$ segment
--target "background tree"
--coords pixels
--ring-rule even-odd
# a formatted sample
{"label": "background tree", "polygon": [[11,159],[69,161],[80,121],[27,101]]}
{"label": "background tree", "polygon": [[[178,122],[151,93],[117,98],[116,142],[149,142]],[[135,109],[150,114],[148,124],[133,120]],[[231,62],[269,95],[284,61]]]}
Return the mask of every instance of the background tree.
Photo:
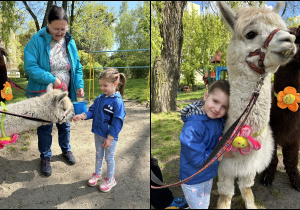
{"label": "background tree", "polygon": [[11,33],[16,31],[19,17],[16,13],[15,1],[0,1],[0,12],[1,10],[0,17],[0,32],[1,39],[4,43],[6,49],[9,42]]}
{"label": "background tree", "polygon": [[160,24],[159,22],[160,35],[162,38],[162,43],[163,47],[161,51],[161,55],[155,59],[154,66],[152,74],[152,83],[153,81],[151,92],[152,96],[151,107],[151,112],[161,112],[176,111],[176,102],[178,85],[179,85],[180,74],[181,56],[183,40],[183,25],[182,21],[183,11],[188,1],[165,1],[163,8],[156,4],[156,12],[161,14],[162,20]]}
{"label": "background tree", "polygon": [[[119,18],[119,22],[117,22],[115,30],[116,34],[116,42],[118,46],[118,50],[126,50],[145,49],[149,49],[150,47],[150,2],[144,2],[143,5],[139,4],[135,9],[129,10],[127,1],[123,1],[120,9]],[[117,52],[112,54],[110,61],[105,65],[107,66],[113,63],[117,63],[121,64],[125,66],[149,66],[150,60],[150,51],[128,51],[126,52]],[[120,69],[119,68],[120,72],[125,72],[127,77],[134,78],[144,78],[148,75],[149,69],[147,68],[127,68],[125,69]],[[123,60],[123,62],[119,62],[119,59]],[[113,59],[118,59],[114,62]]]}

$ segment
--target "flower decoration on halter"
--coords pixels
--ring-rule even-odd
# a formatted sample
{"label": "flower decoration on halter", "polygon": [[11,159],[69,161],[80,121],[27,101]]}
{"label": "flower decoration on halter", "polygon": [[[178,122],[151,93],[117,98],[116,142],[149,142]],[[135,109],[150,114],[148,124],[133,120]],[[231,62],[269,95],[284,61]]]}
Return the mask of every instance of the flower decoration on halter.
{"label": "flower decoration on halter", "polygon": [[[284,90],[279,92],[277,95],[277,104],[279,108],[283,109],[287,108],[291,111],[296,112],[298,109],[298,103],[300,103],[300,93],[297,93],[296,89],[293,87],[289,86],[284,89]],[[276,94],[275,95],[276,97]]]}
{"label": "flower decoration on halter", "polygon": [[[251,131],[251,127],[248,125],[246,125],[242,127],[237,136],[233,141],[231,145],[228,147],[226,151],[230,151],[234,152],[239,151],[242,155],[246,155],[249,154],[252,150],[258,150],[261,148],[261,144],[250,136]],[[234,131],[234,134],[238,128],[237,126]]]}
{"label": "flower decoration on halter", "polygon": [[1,91],[1,97],[4,99],[8,100],[12,100],[13,96],[12,94],[12,90],[11,86],[9,82],[5,82],[7,83],[3,84],[4,87]]}
{"label": "flower decoration on halter", "polygon": [[118,80],[118,76],[116,76],[116,80]]}

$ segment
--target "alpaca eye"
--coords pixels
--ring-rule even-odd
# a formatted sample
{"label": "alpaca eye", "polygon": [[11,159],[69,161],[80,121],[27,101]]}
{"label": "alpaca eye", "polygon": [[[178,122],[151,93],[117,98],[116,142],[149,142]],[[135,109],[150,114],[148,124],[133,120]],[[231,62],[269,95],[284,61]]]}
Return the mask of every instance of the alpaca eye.
{"label": "alpaca eye", "polygon": [[254,39],[257,35],[258,34],[252,31],[251,31],[247,33],[246,36],[247,39]]}

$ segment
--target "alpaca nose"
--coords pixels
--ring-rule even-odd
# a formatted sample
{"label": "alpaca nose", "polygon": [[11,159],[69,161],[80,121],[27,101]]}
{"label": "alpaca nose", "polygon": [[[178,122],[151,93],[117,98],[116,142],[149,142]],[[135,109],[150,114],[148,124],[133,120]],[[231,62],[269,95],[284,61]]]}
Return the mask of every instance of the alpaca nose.
{"label": "alpaca nose", "polygon": [[294,35],[290,34],[287,34],[279,38],[279,42],[285,42],[294,43],[296,38]]}

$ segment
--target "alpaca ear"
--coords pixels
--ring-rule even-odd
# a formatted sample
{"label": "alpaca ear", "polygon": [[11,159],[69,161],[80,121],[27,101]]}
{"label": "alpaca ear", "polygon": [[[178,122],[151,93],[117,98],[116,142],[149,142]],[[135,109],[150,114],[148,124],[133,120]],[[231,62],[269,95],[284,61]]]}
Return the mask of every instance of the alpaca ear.
{"label": "alpaca ear", "polygon": [[51,82],[47,87],[47,93],[53,91],[53,84]]}
{"label": "alpaca ear", "polygon": [[56,105],[59,104],[63,98],[67,96],[68,94],[68,92],[63,92],[58,95],[54,97],[52,101],[54,106],[58,106]]}
{"label": "alpaca ear", "polygon": [[276,13],[279,13],[283,7],[284,5],[284,1],[278,1],[276,6],[275,7],[272,11]]}
{"label": "alpaca ear", "polygon": [[232,10],[226,2],[222,1],[217,1],[217,4],[223,17],[227,23],[230,27],[232,31],[234,30],[234,26],[236,22],[237,18],[237,17],[236,13]]}

